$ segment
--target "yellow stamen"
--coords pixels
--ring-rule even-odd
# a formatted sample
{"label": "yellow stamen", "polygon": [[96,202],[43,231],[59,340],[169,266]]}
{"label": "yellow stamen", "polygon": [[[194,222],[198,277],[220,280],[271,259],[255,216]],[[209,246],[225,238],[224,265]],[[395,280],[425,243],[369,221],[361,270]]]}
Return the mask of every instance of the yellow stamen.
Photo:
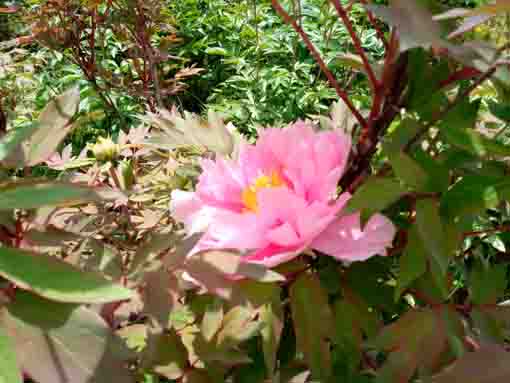
{"label": "yellow stamen", "polygon": [[257,194],[258,190],[264,188],[279,187],[285,184],[281,177],[276,171],[272,171],[270,176],[263,175],[259,177],[248,187],[242,192],[242,201],[245,207],[245,211],[258,212]]}

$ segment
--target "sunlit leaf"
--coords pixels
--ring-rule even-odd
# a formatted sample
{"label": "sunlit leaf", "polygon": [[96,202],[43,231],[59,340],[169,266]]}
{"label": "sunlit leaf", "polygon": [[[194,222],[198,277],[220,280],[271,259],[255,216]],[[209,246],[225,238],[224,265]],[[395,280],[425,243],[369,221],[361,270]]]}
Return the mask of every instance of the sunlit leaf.
{"label": "sunlit leaf", "polygon": [[27,143],[27,147],[25,151],[27,166],[32,166],[42,162],[49,158],[55,151],[60,143],[67,135],[73,126],[69,122],[78,110],[80,99],[80,95],[79,88],[75,87],[65,92],[51,101],[42,112],[39,117],[36,130]]}
{"label": "sunlit leaf", "polygon": [[0,275],[21,287],[49,299],[62,302],[89,303],[104,303],[129,299],[133,296],[132,291],[113,283],[94,273],[88,273],[80,271],[69,264],[55,258],[40,254],[36,254],[14,248],[0,247]]}
{"label": "sunlit leaf", "polygon": [[31,209],[43,206],[59,206],[83,203],[86,202],[98,201],[102,199],[96,189],[80,185],[60,182],[40,181],[29,180],[25,180],[0,184],[0,210],[25,209]]}
{"label": "sunlit leaf", "polygon": [[21,383],[23,382],[20,371],[18,367],[18,364],[14,346],[12,341],[6,334],[4,329],[0,326],[0,383]]}

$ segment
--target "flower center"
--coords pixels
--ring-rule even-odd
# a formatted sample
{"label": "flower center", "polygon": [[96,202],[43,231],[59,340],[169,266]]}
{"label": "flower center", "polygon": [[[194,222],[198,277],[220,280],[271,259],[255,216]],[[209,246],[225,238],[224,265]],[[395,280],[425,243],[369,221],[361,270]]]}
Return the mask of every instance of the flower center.
{"label": "flower center", "polygon": [[280,176],[277,171],[272,171],[269,176],[263,175],[255,179],[255,180],[250,186],[243,190],[242,195],[242,201],[244,205],[244,211],[257,212],[258,210],[257,196],[257,192],[261,189],[266,188],[279,187],[285,185],[285,183]]}

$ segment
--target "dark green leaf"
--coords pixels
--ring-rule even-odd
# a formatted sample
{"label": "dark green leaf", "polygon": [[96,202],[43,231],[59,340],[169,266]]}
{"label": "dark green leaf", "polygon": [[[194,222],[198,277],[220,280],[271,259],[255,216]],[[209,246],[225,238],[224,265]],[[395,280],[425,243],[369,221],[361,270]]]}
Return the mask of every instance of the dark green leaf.
{"label": "dark green leaf", "polygon": [[418,234],[422,241],[423,245],[432,261],[436,263],[441,274],[439,278],[445,277],[449,261],[448,247],[445,236],[445,231],[439,213],[439,205],[437,201],[433,199],[423,199],[416,202],[416,225]]}
{"label": "dark green leaf", "polygon": [[372,177],[367,180],[355,193],[349,201],[345,210],[346,213],[352,213],[362,211],[362,220],[365,221],[374,214],[381,211],[397,201],[409,191],[406,188],[402,186],[398,180],[388,178]]}
{"label": "dark green leaf", "polygon": [[298,345],[299,349],[303,352],[314,377],[326,382],[331,373],[331,360],[329,339],[333,334],[333,317],[331,309],[329,305],[326,293],[322,288],[317,277],[312,274],[303,274],[291,285],[290,292],[290,299],[292,315]]}
{"label": "dark green leaf", "polygon": [[404,290],[415,280],[425,273],[427,269],[427,253],[417,230],[416,226],[413,226],[408,234],[408,242],[405,250],[403,254],[399,259],[400,265],[396,290],[395,291],[395,298],[398,299]]}
{"label": "dark green leaf", "polygon": [[471,301],[476,304],[495,304],[498,298],[502,297],[505,291],[507,284],[506,276],[507,274],[505,265],[499,265],[485,266],[480,262],[478,262],[470,273],[469,283]]}

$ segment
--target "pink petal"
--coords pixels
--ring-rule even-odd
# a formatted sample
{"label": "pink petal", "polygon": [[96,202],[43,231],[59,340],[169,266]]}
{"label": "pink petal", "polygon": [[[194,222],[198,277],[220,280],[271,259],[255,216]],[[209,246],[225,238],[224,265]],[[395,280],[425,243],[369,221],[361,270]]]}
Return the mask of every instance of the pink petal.
{"label": "pink petal", "polygon": [[175,219],[184,223],[187,231],[190,235],[195,233],[204,232],[213,220],[216,212],[215,209],[204,205],[193,192],[188,192],[180,190],[174,190],[171,195],[170,210]]}
{"label": "pink petal", "polygon": [[247,256],[242,258],[247,262],[261,264],[269,268],[274,267],[278,265],[289,261],[297,257],[305,248],[300,248],[290,249],[272,244]]}
{"label": "pink petal", "polygon": [[379,214],[374,215],[365,226],[364,230],[361,230],[359,213],[350,215],[339,217],[324,231],[312,242],[311,247],[317,250],[341,260],[356,261],[365,260],[375,255],[386,255],[386,248],[390,247],[396,232],[396,229],[389,219]]}
{"label": "pink petal", "polygon": [[197,186],[197,194],[202,201],[207,205],[214,206],[218,208],[227,209],[239,212],[244,208],[241,198],[243,189],[247,186],[241,173],[234,163],[220,158],[215,161],[205,159],[201,161],[202,173],[199,178],[199,182]]}

